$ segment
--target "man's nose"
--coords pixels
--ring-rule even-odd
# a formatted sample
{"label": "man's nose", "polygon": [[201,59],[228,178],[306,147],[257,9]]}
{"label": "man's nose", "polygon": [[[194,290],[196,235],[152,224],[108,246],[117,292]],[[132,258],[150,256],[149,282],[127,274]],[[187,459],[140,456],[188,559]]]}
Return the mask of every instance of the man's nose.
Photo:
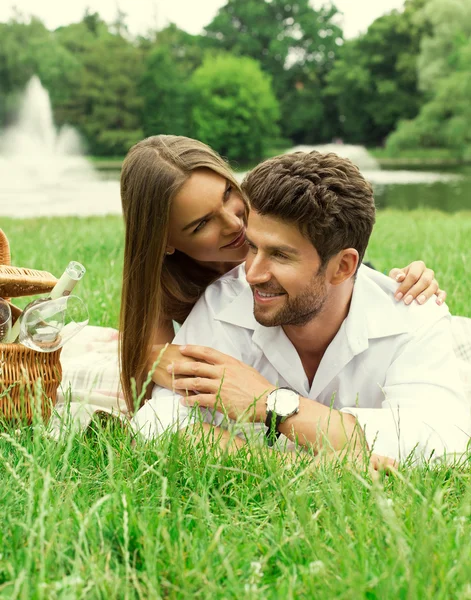
{"label": "man's nose", "polygon": [[251,285],[255,285],[259,284],[264,283],[270,280],[271,276],[268,267],[267,263],[261,255],[257,254],[257,255],[253,257],[249,255],[246,260],[246,278],[247,282]]}

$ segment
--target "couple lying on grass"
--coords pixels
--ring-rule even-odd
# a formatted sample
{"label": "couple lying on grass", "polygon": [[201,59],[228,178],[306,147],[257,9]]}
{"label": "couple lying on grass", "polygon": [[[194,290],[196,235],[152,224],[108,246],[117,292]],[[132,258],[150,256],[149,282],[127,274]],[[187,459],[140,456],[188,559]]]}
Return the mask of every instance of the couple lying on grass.
{"label": "couple lying on grass", "polygon": [[[387,277],[361,264],[375,220],[373,189],[349,160],[319,152],[289,154],[270,159],[257,166],[239,186],[224,161],[205,144],[179,136],[159,136],[146,139],[131,149],[123,165],[121,191],[126,231],[120,341],[121,379],[123,391],[135,431],[151,439],[166,430],[187,427],[202,419],[213,440],[238,446],[254,435],[262,443],[289,450],[294,444],[311,450],[356,455],[367,446],[374,466],[412,457],[437,457],[466,451],[471,420],[453,349],[449,313],[432,272],[417,262]],[[174,339],[173,322],[184,323]],[[435,301],[426,302],[436,292]]]}

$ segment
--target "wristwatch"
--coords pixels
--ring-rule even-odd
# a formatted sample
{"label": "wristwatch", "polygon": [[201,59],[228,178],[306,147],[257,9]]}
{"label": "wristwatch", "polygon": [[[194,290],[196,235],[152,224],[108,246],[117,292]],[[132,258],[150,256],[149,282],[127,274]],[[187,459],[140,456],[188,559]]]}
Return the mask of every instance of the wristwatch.
{"label": "wristwatch", "polygon": [[266,402],[267,408],[267,413],[265,424],[267,428],[266,436],[268,445],[271,447],[280,435],[279,426],[283,422],[290,417],[299,412],[299,394],[295,391],[286,387],[280,387],[268,394]]}

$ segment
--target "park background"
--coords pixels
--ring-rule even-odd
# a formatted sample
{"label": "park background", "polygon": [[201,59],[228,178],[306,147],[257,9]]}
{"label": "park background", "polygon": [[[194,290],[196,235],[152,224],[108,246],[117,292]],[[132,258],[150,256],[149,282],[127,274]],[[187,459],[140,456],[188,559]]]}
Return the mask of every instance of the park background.
{"label": "park background", "polygon": [[84,137],[86,153],[99,157],[123,157],[131,145],[146,136],[162,132],[192,136],[207,142],[229,159],[245,163],[261,159],[274,148],[329,142],[335,139],[380,149],[374,153],[381,157],[414,157],[471,160],[470,106],[471,8],[468,0],[406,0],[402,10],[394,10],[374,20],[364,33],[345,40],[335,3],[313,7],[308,0],[284,1],[232,0],[221,6],[199,35],[191,35],[171,23],[161,29],[133,35],[128,31],[126,14],[118,10],[114,22],[106,23],[97,12],[87,11],[81,21],[49,30],[39,19],[16,12],[0,26],[0,123],[4,128],[14,121],[21,94],[32,75],[37,75],[50,94],[56,124],[75,126]]}
{"label": "park background", "polygon": [[[11,241],[13,264],[44,269],[59,276],[70,259],[83,261],[88,271],[78,291],[88,304],[91,325],[117,327],[122,269],[123,225],[121,215],[59,217],[47,212],[48,198],[54,195],[57,211],[69,198],[79,206],[100,207],[110,189],[120,213],[117,183],[122,158],[135,141],[157,133],[184,134],[202,139],[221,152],[240,173],[264,158],[300,145],[331,144],[369,162],[361,169],[373,180],[379,212],[367,257],[382,271],[421,258],[435,269],[453,313],[470,317],[471,245],[471,3],[467,0],[408,0],[398,9],[374,19],[364,31],[345,36],[335,5],[296,0],[230,0],[221,4],[199,35],[168,24],[132,33],[123,11],[108,21],[90,9],[75,22],[50,25],[17,11],[0,23],[0,216],[0,225]],[[0,434],[0,598],[262,598],[471,598],[471,481],[467,456],[455,463],[402,467],[397,476],[373,481],[367,472],[354,472],[331,464],[314,470],[305,461],[290,467],[266,451],[222,457],[172,436],[150,445],[135,441],[114,422],[97,420],[83,437],[70,431],[61,443],[48,439],[39,421],[31,427],[5,424]],[[33,89],[27,131],[32,139],[39,114],[46,115],[48,139],[29,156],[23,129],[17,147],[2,145],[12,131],[17,133],[26,89]],[[75,157],[63,155],[67,126],[80,132],[81,151],[95,168],[78,179],[66,169]]]}

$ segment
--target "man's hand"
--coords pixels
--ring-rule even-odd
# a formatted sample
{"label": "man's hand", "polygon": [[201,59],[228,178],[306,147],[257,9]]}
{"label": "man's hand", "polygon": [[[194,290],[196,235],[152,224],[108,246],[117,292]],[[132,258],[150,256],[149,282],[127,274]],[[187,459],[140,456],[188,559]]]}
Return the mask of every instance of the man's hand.
{"label": "man's hand", "polygon": [[[168,372],[175,375],[174,389],[183,393],[194,392],[198,395],[184,398],[184,402],[190,406],[197,403],[199,406],[218,409],[222,407],[229,417],[235,420],[243,415],[248,421],[264,422],[266,417],[266,395],[276,388],[253,368],[232,357],[210,348],[201,346],[188,345],[180,347],[180,353],[190,358],[186,361],[177,361],[167,367]],[[189,362],[195,359],[199,362]]]}
{"label": "man's hand", "polygon": [[329,465],[338,465],[349,470],[362,471],[367,470],[373,480],[378,480],[381,474],[388,475],[392,475],[396,473],[398,468],[398,464],[394,459],[373,453],[367,456],[362,452],[358,453],[349,453],[345,456],[336,452],[326,451],[321,451],[313,460],[312,467],[316,469],[322,466]]}

